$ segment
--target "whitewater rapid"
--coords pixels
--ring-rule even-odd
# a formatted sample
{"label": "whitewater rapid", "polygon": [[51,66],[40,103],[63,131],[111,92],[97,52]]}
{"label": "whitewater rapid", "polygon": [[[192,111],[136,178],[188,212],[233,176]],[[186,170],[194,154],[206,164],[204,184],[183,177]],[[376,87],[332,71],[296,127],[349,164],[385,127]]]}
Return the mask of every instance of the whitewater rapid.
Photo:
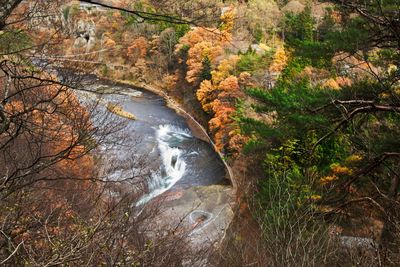
{"label": "whitewater rapid", "polygon": [[121,106],[124,111],[134,114],[136,120],[123,120],[126,125],[123,131],[121,142],[109,147],[104,147],[101,151],[107,158],[101,172],[113,181],[131,179],[133,187],[137,190],[137,194],[141,195],[138,202],[131,203],[135,206],[142,206],[169,190],[181,191],[194,186],[202,186],[226,183],[225,176],[225,166],[210,144],[193,136],[185,118],[178,115],[175,111],[167,106],[164,99],[152,93],[123,85],[98,81],[87,86],[94,91],[115,91],[115,94],[105,94],[98,98],[104,104],[111,103]]}
{"label": "whitewater rapid", "polygon": [[136,206],[142,205],[148,202],[152,199],[162,194],[172,188],[184,175],[186,170],[187,164],[185,161],[184,155],[185,151],[179,147],[183,140],[193,138],[189,131],[173,125],[159,125],[155,130],[155,134],[162,164],[161,165],[159,171],[153,172],[150,180],[148,184],[149,193],[145,195],[137,202]]}

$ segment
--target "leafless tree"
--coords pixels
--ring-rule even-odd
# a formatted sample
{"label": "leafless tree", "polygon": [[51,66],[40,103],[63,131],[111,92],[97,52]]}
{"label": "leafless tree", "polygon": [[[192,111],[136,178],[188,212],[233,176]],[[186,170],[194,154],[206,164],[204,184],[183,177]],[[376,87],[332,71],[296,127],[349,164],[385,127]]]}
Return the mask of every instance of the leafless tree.
{"label": "leafless tree", "polygon": [[[37,33],[30,22],[49,17],[49,7],[56,13],[57,1],[6,1],[0,7],[0,225],[0,265],[9,266],[54,266],[107,265],[180,266],[183,261],[194,262],[186,238],[187,231],[179,225],[176,229],[163,229],[155,233],[150,223],[158,214],[159,205],[149,205],[142,211],[134,205],[142,193],[148,173],[144,159],[127,153],[127,158],[122,162],[115,159],[107,162],[111,167],[101,168],[105,156],[99,148],[106,147],[106,153],[130,144],[129,150],[135,152],[135,142],[129,142],[123,131],[125,124],[123,120],[106,111],[101,99],[84,98],[82,94],[89,93],[80,72],[82,66],[64,65],[59,69],[46,60],[45,55],[60,41],[58,23],[52,24],[55,28],[51,35],[40,38],[30,38],[29,34]],[[117,168],[125,170],[124,175],[112,180],[107,178]],[[198,253],[194,257],[200,259],[204,254]]]}

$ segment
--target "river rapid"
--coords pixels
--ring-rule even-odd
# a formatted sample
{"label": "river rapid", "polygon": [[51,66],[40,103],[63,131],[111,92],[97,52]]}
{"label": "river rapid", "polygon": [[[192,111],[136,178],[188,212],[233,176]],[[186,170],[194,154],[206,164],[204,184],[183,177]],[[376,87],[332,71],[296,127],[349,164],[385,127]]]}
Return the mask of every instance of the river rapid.
{"label": "river rapid", "polygon": [[182,190],[196,186],[205,186],[219,184],[227,184],[225,167],[222,161],[209,143],[195,137],[192,133],[185,119],[179,115],[172,109],[167,106],[163,98],[151,92],[121,84],[116,84],[99,80],[91,83],[89,87],[90,91],[115,92],[114,94],[107,94],[102,96],[102,102],[117,104],[137,118],[134,120],[127,120],[127,126],[125,130],[131,139],[138,140],[134,149],[137,155],[145,155],[144,160],[151,173],[146,194],[138,201],[137,206],[142,205],[170,190]]}
{"label": "river rapid", "polygon": [[[129,137],[127,141],[123,140],[123,148],[119,149],[105,147],[101,148],[103,157],[100,167],[111,170],[105,172],[110,180],[117,180],[123,176],[130,176],[123,173],[131,169],[112,168],[110,159],[116,158],[118,162],[129,161],[129,155],[134,154],[142,163],[147,173],[144,187],[140,188],[142,195],[132,206],[140,213],[145,210],[148,204],[156,204],[162,211],[155,219],[148,223],[147,227],[152,231],[156,229],[174,228],[178,225],[184,229],[189,246],[194,251],[206,251],[213,252],[209,248],[215,249],[223,239],[233,217],[234,197],[234,190],[227,176],[228,172],[224,163],[211,144],[197,137],[191,130],[185,118],[168,106],[164,98],[146,90],[119,83],[102,80],[91,76],[83,83],[86,91],[101,92],[102,94],[87,93],[79,96],[82,101],[86,98],[92,99],[98,97],[100,108],[106,111],[108,105],[117,105],[127,112],[135,116],[134,120],[122,118],[126,125],[122,132]],[[208,261],[202,257],[202,263],[198,265],[207,266],[204,261]],[[119,116],[113,113],[108,113],[112,116]]]}

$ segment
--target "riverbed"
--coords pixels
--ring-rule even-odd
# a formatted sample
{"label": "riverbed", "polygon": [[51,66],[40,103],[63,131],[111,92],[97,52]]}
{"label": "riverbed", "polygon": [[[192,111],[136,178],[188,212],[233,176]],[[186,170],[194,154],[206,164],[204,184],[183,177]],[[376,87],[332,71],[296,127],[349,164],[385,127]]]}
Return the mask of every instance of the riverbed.
{"label": "riverbed", "polygon": [[136,119],[128,121],[126,131],[132,139],[140,140],[140,145],[136,146],[137,154],[146,155],[147,165],[151,168],[152,176],[149,185],[149,191],[143,202],[147,201],[171,189],[183,189],[195,186],[204,186],[216,184],[227,184],[225,165],[210,144],[194,136],[188,126],[186,119],[177,114],[173,109],[169,108],[163,98],[151,92],[120,84],[114,84],[99,80],[98,82],[90,85],[90,90],[97,91],[116,92],[102,96],[103,102],[121,106],[124,110],[134,115]]}
{"label": "riverbed", "polygon": [[[224,234],[233,215],[232,209],[233,191],[226,174],[225,166],[218,154],[214,150],[212,145],[196,137],[190,129],[186,120],[166,105],[166,101],[161,97],[151,92],[127,85],[98,80],[87,86],[92,91],[108,92],[101,96],[103,103],[119,105],[125,111],[134,115],[136,119],[132,120],[126,119],[127,126],[125,130],[132,140],[138,140],[133,148],[137,156],[144,156],[145,164],[150,173],[144,195],[133,205],[144,208],[147,204],[162,199],[162,213],[159,217],[159,223],[167,222],[171,225],[182,223],[192,230],[188,236],[194,246],[199,247],[211,242],[212,243],[218,242]],[[113,154],[122,158],[125,154],[120,152]],[[115,175],[121,173],[116,169]]]}

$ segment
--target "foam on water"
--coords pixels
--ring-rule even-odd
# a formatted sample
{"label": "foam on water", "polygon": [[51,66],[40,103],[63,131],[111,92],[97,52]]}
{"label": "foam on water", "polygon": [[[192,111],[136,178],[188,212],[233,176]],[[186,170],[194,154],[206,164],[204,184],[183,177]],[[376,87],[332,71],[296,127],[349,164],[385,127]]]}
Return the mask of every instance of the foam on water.
{"label": "foam on water", "polygon": [[187,138],[191,138],[192,136],[188,130],[185,130],[175,126],[169,125],[161,125],[156,129],[156,138],[162,163],[158,172],[153,173],[149,183],[149,193],[141,198],[137,203],[136,206],[143,205],[155,197],[160,195],[174,186],[183,176],[186,170],[186,164],[183,157],[184,150],[174,146],[174,142],[180,142]]}

